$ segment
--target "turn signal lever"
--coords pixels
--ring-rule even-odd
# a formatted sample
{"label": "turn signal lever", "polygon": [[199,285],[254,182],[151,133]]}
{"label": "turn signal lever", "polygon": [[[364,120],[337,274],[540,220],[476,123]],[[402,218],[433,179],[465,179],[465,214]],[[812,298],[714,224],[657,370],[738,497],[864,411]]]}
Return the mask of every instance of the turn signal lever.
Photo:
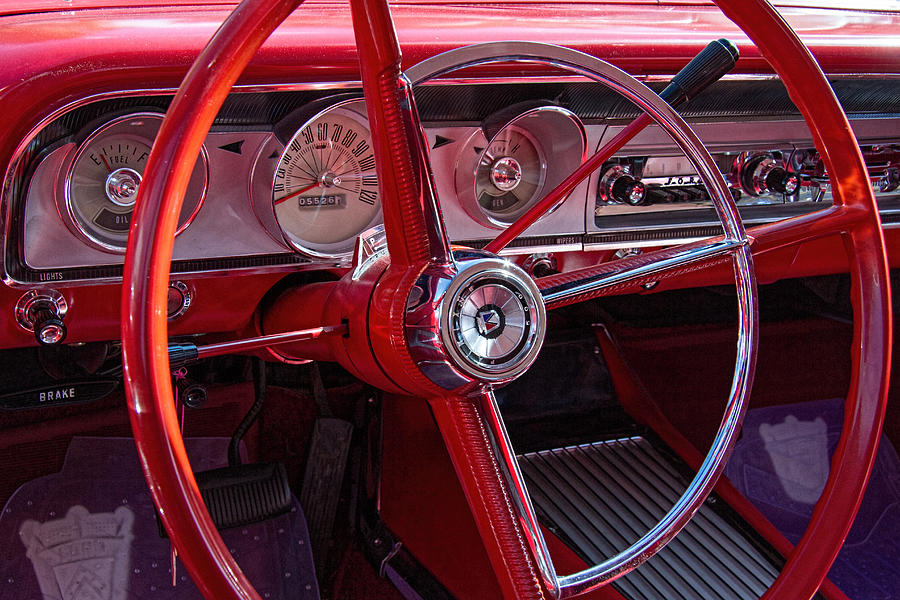
{"label": "turn signal lever", "polygon": [[169,343],[168,350],[170,369],[174,370],[188,364],[211,357],[250,351],[270,346],[314,340],[324,335],[348,335],[348,325],[343,323],[338,325],[333,325],[260,336],[237,340],[208,344],[199,346],[191,343]]}

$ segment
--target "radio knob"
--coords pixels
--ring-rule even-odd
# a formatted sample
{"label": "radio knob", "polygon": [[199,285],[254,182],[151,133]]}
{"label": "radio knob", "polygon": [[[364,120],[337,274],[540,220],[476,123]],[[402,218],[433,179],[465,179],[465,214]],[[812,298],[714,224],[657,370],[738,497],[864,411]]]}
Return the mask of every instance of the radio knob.
{"label": "radio knob", "polygon": [[889,167],[883,174],[878,183],[878,191],[884,193],[890,192],[900,187],[900,170],[896,167]]}
{"label": "radio knob", "polygon": [[798,175],[787,171],[782,164],[769,154],[748,156],[739,167],[740,183],[744,191],[752,196],[761,196],[770,193],[775,193],[787,195],[793,195],[798,189],[800,182]]}
{"label": "radio knob", "polygon": [[626,167],[620,165],[609,168],[602,177],[598,187],[598,195],[603,202],[615,204],[628,204],[634,206],[644,204],[646,197],[646,187],[644,183],[634,178]]}

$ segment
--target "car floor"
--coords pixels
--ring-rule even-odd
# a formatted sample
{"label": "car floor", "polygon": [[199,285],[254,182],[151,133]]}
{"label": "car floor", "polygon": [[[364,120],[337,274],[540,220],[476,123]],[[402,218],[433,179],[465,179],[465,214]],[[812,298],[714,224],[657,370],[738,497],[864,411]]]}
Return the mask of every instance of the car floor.
{"label": "car floor", "polygon": [[[709,398],[724,397],[729,383],[734,353],[733,295],[725,289],[713,288],[607,299],[552,312],[546,350],[528,376],[496,392],[517,451],[522,453],[599,440],[602,436],[631,435],[646,423],[642,405],[622,401],[621,368],[623,364],[669,422],[696,448],[706,448],[721,415]],[[763,287],[760,292],[762,321],[758,370],[750,410],[845,396],[848,380],[850,335],[846,282],[841,278],[825,278]],[[322,365],[320,375],[326,395],[317,395],[310,368],[270,365],[265,410],[243,440],[250,460],[284,462],[294,492],[299,493],[314,423],[325,413],[360,425],[361,407],[374,393],[338,368]],[[76,436],[127,437],[131,435],[123,394],[119,392],[91,404],[5,413],[0,437],[0,504],[5,504],[21,485],[60,472],[71,441]],[[351,486],[341,491],[333,535],[318,580],[324,598],[356,599],[397,600],[403,596],[382,576],[360,545]],[[207,383],[209,397],[203,407],[184,412],[185,437],[229,437],[254,400],[248,359],[233,357],[197,369],[189,375]],[[900,438],[900,416],[891,403],[884,432],[895,446]],[[892,400],[900,390],[896,377],[891,389]],[[13,544],[7,547],[24,551],[26,546]],[[21,598],[0,592],[0,598]]]}

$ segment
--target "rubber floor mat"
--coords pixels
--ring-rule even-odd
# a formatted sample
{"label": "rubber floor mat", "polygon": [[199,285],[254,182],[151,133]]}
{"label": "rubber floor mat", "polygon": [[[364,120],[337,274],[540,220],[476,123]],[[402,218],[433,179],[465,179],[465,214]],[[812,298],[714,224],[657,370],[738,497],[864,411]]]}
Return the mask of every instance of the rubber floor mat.
{"label": "rubber floor mat", "polygon": [[[203,599],[179,560],[176,570],[176,587],[172,586],[169,541],[159,536],[152,501],[141,471],[132,438],[74,438],[69,446],[61,472],[30,481],[15,491],[0,516],[0,600],[120,600],[143,599],[199,600]],[[262,598],[311,600],[319,597],[306,525],[299,503],[294,498],[291,512],[259,524],[222,531],[223,540]],[[225,438],[198,438],[185,440],[194,471],[206,470],[224,466],[228,442]]]}
{"label": "rubber floor mat", "polygon": [[[799,541],[811,516],[814,505],[825,485],[832,455],[838,443],[842,424],[843,398],[749,410],[743,428],[743,434],[725,470],[725,475],[792,543]],[[887,437],[882,436],[874,469],[861,507],[847,539],[829,574],[830,579],[853,600],[900,600],[900,459]]]}

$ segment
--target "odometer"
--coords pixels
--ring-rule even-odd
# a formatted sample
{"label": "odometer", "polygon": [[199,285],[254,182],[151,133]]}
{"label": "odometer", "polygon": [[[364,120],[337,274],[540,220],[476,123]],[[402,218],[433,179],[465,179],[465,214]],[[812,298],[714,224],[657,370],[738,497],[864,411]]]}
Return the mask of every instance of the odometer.
{"label": "odometer", "polygon": [[318,113],[300,127],[287,143],[275,169],[272,188],[272,204],[276,220],[287,241],[298,250],[316,255],[336,256],[351,251],[357,235],[381,220],[381,206],[375,169],[375,158],[363,100],[355,99],[338,103]]}

